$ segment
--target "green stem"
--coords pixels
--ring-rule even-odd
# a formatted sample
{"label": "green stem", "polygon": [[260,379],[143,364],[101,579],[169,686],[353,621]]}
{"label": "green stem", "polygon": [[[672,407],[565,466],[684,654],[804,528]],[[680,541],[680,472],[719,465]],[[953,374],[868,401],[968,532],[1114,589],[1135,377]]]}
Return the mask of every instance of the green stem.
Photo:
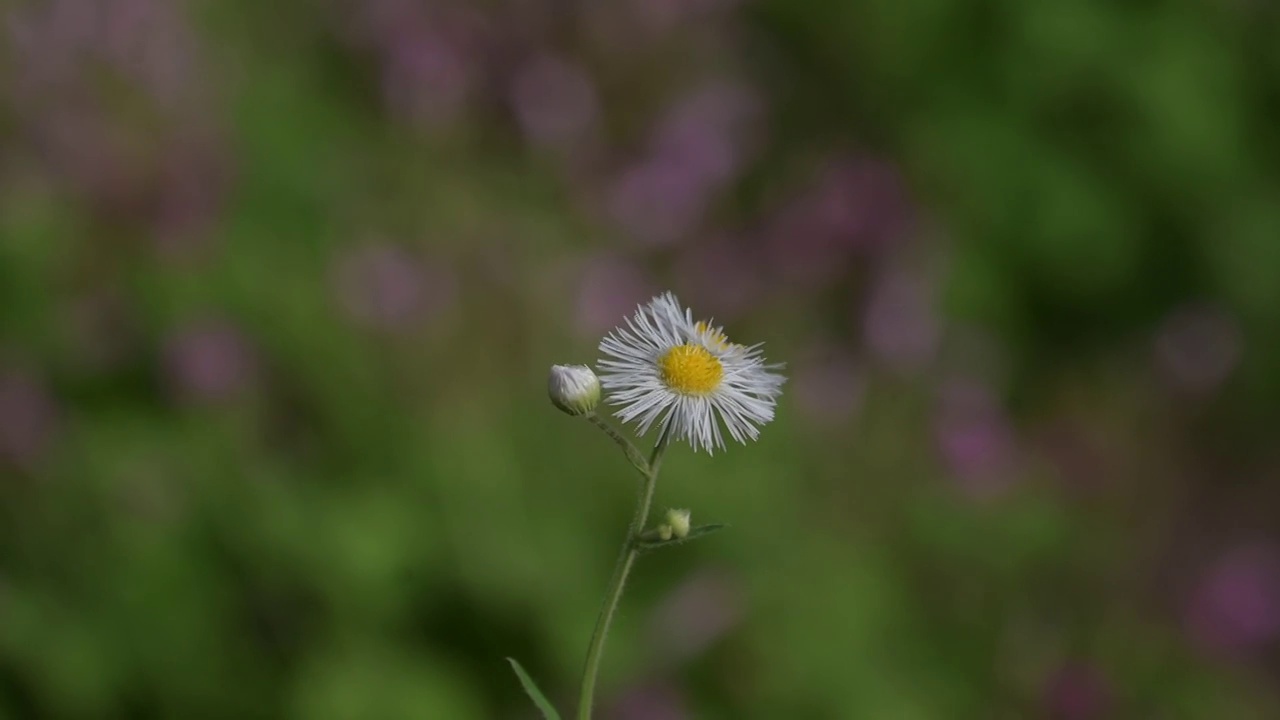
{"label": "green stem", "polygon": [[606,597],[593,632],[587,655],[578,708],[578,720],[591,720],[595,686],[597,680],[605,642],[614,616],[622,596],[626,581],[640,551],[638,544],[650,511],[662,458],[668,445],[670,428],[669,423],[661,431],[646,467],[644,482],[640,490],[638,503],[606,593]]}

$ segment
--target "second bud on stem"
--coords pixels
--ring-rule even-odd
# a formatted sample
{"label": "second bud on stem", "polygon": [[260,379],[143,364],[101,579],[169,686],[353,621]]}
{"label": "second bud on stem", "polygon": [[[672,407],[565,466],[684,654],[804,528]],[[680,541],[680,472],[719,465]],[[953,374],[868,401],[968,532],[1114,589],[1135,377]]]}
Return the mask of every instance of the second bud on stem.
{"label": "second bud on stem", "polygon": [[[658,539],[664,542],[674,539],[683,539],[688,536],[691,528],[691,512],[687,509],[669,509],[666,513],[664,522],[651,531]],[[645,533],[647,537],[653,537],[649,533]]]}

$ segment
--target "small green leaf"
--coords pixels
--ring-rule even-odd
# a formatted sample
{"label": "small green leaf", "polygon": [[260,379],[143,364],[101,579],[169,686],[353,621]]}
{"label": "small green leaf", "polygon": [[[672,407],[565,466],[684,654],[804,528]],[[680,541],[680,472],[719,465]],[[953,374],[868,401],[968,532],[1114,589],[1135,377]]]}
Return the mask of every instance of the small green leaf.
{"label": "small green leaf", "polygon": [[687,536],[683,538],[672,538],[667,540],[642,538],[637,542],[637,547],[644,552],[683,544],[707,535],[727,527],[725,524],[709,524],[691,528]]}
{"label": "small green leaf", "polygon": [[515,659],[509,657],[508,659],[519,679],[524,689],[541,712],[546,720],[560,720],[559,714],[538,688],[533,680]]}

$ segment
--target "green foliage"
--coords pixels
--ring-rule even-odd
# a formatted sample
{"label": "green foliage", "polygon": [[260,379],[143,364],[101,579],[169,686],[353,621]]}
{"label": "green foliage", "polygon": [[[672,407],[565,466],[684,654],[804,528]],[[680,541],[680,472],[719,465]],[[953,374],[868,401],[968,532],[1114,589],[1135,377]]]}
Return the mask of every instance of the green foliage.
{"label": "green foliage", "polygon": [[533,701],[546,720],[560,720],[560,715],[546,698],[533,680],[514,658],[507,658],[525,691]]}
{"label": "green foliage", "polygon": [[[0,101],[0,372],[33,375],[55,400],[48,447],[32,462],[0,458],[0,718],[293,718],[300,720],[521,717],[528,705],[496,661],[509,653],[523,657],[551,689],[572,687],[636,486],[608,438],[557,413],[544,399],[548,365],[592,360],[596,338],[574,332],[580,310],[568,268],[606,245],[599,214],[594,161],[561,166],[514,142],[506,97],[487,97],[450,129],[424,129],[382,106],[383,76],[369,47],[342,45],[342,3],[206,3],[211,96],[193,124],[221,128],[228,189],[195,251],[165,255],[153,224],[131,221],[128,192],[97,199],[76,165],[45,169],[43,102]],[[1030,407],[1014,421],[1034,454],[1060,411],[1103,438],[1083,454],[1105,469],[1095,489],[1061,488],[1033,463],[1010,493],[990,501],[967,497],[937,461],[931,410],[935,380],[871,366],[857,417],[827,425],[807,419],[792,384],[760,442],[712,458],[675,447],[665,461],[658,499],[732,522],[731,536],[639,562],[613,632],[601,684],[601,707],[650,680],[680,692],[699,718],[976,718],[1041,716],[1045,679],[1065,656],[1095,659],[1113,683],[1118,717],[1259,718],[1280,716],[1265,670],[1243,673],[1188,650],[1175,599],[1158,592],[1170,534],[1184,506],[1267,508],[1266,496],[1219,497],[1243,478],[1267,474],[1280,397],[1280,138],[1275,131],[1280,70],[1275,11],[1263,3],[984,2],[764,0],[706,24],[732,30],[690,55],[717,72],[727,36],[744,39],[738,63],[771,99],[767,155],[790,171],[790,158],[856,147],[899,163],[927,221],[939,230],[947,317],[992,332],[1008,350],[1008,389]],[[1242,369],[1222,401],[1177,406],[1151,392],[1151,372],[1134,360],[1172,307],[1204,301],[1225,305],[1248,335]],[[447,269],[457,297],[400,333],[359,326],[343,308],[340,259],[384,237]],[[759,325],[772,358],[799,366],[804,346],[850,333],[848,304],[861,290],[852,279],[836,289],[762,288],[744,322]],[[253,358],[245,388],[212,400],[189,399],[173,386],[172,339],[204,318],[222,319],[242,333]],[[665,75],[644,54],[596,58],[583,49],[615,125],[641,124],[635,95],[689,82],[693,67]],[[158,169],[125,172],[133,155],[88,154],[89,139],[71,157],[110,165],[106,187],[163,185]],[[682,283],[680,247],[621,251],[656,283]],[[108,124],[130,150],[162,148],[168,136]],[[525,49],[486,60],[503,88]],[[556,713],[515,659],[509,662],[545,718]],[[741,182],[787,196],[769,165]],[[2,443],[33,427],[40,413],[23,407]],[[741,209],[750,231],[769,224],[764,202]],[[724,527],[707,525],[646,550],[682,544]],[[1201,488],[1176,484],[1199,472],[1213,480]],[[628,154],[641,142],[608,136]],[[15,82],[23,63],[0,63]]]}

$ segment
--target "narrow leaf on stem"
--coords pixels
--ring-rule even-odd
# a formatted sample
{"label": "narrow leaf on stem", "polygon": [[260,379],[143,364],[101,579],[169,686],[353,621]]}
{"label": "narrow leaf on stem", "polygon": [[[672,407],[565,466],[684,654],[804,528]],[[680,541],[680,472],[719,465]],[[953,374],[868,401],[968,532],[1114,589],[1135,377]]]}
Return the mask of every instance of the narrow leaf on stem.
{"label": "narrow leaf on stem", "polygon": [[585,416],[589,421],[612,439],[620,448],[629,461],[643,477],[647,477],[652,471],[650,464],[633,444],[606,420],[594,413]]}
{"label": "narrow leaf on stem", "polygon": [[546,720],[561,720],[560,715],[542,693],[532,679],[515,659],[509,657],[508,659],[526,692],[543,715]]}
{"label": "narrow leaf on stem", "polygon": [[727,527],[725,524],[709,524],[691,528],[688,534],[682,538],[671,537],[670,539],[665,540],[647,533],[639,538],[636,544],[637,549],[647,552],[654,550],[683,544],[707,535]]}

